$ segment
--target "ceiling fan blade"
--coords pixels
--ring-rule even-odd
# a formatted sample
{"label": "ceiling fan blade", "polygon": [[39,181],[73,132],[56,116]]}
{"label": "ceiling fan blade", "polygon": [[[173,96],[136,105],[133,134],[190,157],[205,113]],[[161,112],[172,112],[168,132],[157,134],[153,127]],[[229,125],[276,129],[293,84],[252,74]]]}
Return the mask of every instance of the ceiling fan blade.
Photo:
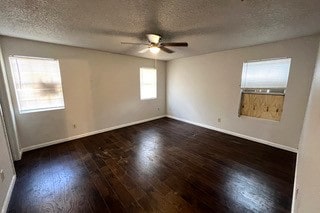
{"label": "ceiling fan blade", "polygon": [[140,43],[128,42],[121,42],[121,44],[125,44],[136,45],[150,45],[145,43]]}
{"label": "ceiling fan blade", "polygon": [[170,53],[172,53],[175,52],[170,49],[163,46],[158,47],[165,52]]}
{"label": "ceiling fan blade", "polygon": [[171,46],[184,47],[188,47],[188,43],[186,42],[170,42],[166,43],[161,43],[162,46]]}
{"label": "ceiling fan blade", "polygon": [[161,36],[160,35],[152,34],[146,34],[147,38],[150,43],[157,44],[160,42]]}
{"label": "ceiling fan blade", "polygon": [[139,53],[144,53],[148,51],[149,49],[150,48],[146,48],[141,50],[140,49]]}

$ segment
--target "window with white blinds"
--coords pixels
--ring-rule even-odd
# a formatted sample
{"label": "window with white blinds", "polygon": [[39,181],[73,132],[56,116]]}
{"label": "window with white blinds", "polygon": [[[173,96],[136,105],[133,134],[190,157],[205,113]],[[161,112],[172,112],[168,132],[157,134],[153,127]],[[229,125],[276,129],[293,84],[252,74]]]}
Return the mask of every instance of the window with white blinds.
{"label": "window with white blinds", "polygon": [[59,64],[58,60],[43,58],[37,58],[18,56],[11,56],[9,58],[14,84],[19,109],[20,113],[25,113],[39,111],[44,111],[64,108],[64,101],[62,87]]}
{"label": "window with white blinds", "polygon": [[152,68],[140,68],[140,99],[142,100],[149,99],[153,99],[157,98],[157,70]]}
{"label": "window with white blinds", "polygon": [[242,89],[258,89],[256,88],[270,89],[274,88],[279,89],[285,89],[287,86],[291,61],[290,57],[283,59],[279,59],[265,60],[259,61],[247,62],[243,64],[243,68],[241,86]]}

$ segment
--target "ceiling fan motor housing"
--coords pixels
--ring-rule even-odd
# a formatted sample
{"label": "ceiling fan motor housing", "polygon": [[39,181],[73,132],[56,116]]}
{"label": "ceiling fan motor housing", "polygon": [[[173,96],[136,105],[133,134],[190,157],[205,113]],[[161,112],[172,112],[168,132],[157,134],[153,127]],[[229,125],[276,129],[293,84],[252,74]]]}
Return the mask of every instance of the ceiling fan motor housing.
{"label": "ceiling fan motor housing", "polygon": [[160,35],[152,34],[148,34],[146,35],[148,40],[149,40],[150,43],[155,44],[159,44],[161,37]]}

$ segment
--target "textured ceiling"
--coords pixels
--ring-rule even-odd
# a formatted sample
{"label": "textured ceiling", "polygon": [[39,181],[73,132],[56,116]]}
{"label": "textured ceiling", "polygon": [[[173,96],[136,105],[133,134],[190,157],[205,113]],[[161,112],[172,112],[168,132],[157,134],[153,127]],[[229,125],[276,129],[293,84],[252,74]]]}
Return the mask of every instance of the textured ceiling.
{"label": "textured ceiling", "polygon": [[162,35],[164,41],[184,41],[189,42],[189,48],[172,48],[177,52],[173,54],[161,53],[157,55],[158,59],[167,60],[253,45],[302,36],[320,33],[320,0],[185,0],[62,0],[0,0],[0,34],[3,35],[61,44],[76,46],[141,57],[154,58],[152,54],[148,52],[143,54],[137,52],[144,47],[125,45],[121,45],[120,41],[135,42],[145,41],[145,33],[157,33]]}

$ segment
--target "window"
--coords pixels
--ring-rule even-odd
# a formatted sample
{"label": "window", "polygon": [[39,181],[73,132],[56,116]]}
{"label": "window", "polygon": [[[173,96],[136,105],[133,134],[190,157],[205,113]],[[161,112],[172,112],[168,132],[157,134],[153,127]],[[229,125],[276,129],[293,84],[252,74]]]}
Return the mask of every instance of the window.
{"label": "window", "polygon": [[243,64],[243,69],[241,85],[241,89],[250,89],[251,91],[256,88],[256,92],[263,91],[268,92],[263,89],[269,89],[269,92],[274,90],[279,91],[279,88],[283,93],[287,86],[288,79],[291,59],[273,59],[275,60],[270,60],[251,62],[247,62]]}
{"label": "window", "polygon": [[149,99],[153,99],[157,98],[157,70],[152,68],[140,68],[140,99],[142,100]]}
{"label": "window", "polygon": [[9,58],[15,91],[16,93],[19,111],[21,113],[26,113],[30,112],[51,110],[64,108],[64,103],[62,87],[60,73],[59,64],[58,60],[42,58],[37,58],[18,56],[11,56]]}
{"label": "window", "polygon": [[246,62],[243,65],[243,69],[241,83],[241,106],[239,110],[239,115],[243,115],[279,121],[281,117],[283,106],[284,98],[287,86],[291,61],[290,57],[283,59],[276,59]]}

